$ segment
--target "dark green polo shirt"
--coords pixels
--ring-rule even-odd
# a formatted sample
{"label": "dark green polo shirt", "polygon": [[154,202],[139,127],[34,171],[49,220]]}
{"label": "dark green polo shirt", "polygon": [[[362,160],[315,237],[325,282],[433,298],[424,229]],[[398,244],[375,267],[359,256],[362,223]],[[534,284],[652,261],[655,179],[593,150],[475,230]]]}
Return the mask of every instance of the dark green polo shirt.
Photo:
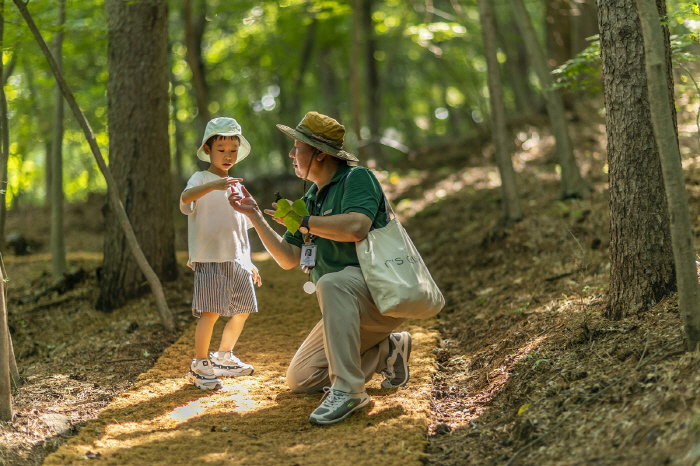
{"label": "dark green polo shirt", "polygon": [[[346,164],[341,164],[330,182],[319,191],[317,185],[313,184],[304,197],[307,208],[312,216],[328,216],[354,212],[358,212],[364,214],[373,220],[372,228],[381,228],[387,224],[386,213],[382,188],[375,176],[369,169],[362,167],[351,167]],[[313,243],[317,245],[316,265],[312,272],[312,278],[315,284],[324,274],[339,271],[348,266],[359,266],[359,264],[354,242],[339,242],[314,236]],[[303,241],[303,236],[298,230],[293,236],[288,230],[283,237],[287,242],[301,248]],[[351,171],[350,177],[345,184],[345,179]]]}

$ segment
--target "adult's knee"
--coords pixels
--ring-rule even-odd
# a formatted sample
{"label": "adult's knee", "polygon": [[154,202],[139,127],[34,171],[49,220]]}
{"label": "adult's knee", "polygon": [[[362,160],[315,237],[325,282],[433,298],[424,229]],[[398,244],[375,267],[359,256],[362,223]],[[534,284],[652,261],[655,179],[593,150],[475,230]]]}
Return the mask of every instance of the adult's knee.
{"label": "adult's knee", "polygon": [[328,385],[328,371],[317,369],[310,375],[294,371],[290,368],[287,372],[286,377],[286,383],[293,393],[318,393],[323,391],[324,386]]}

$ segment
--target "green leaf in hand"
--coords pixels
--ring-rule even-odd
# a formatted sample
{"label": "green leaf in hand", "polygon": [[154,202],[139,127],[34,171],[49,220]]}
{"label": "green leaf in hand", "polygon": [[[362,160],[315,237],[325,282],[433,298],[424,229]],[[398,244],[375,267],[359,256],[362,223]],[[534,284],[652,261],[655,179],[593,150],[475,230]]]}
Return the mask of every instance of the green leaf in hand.
{"label": "green leaf in hand", "polygon": [[301,224],[301,217],[296,214],[295,212],[291,211],[284,217],[283,222],[287,228],[290,233],[295,234]]}
{"label": "green leaf in hand", "polygon": [[305,202],[301,199],[296,199],[291,206],[291,209],[300,217],[309,216],[310,214],[306,207]]}
{"label": "green leaf in hand", "polygon": [[277,209],[274,214],[274,218],[282,218],[284,224],[289,232],[293,234],[297,231],[300,226],[302,217],[310,215],[306,207],[305,203],[302,199],[298,199],[291,203],[286,199],[279,199],[277,202]]}
{"label": "green leaf in hand", "polygon": [[289,212],[291,210],[292,206],[287,199],[282,198],[277,201],[277,209],[274,214],[274,218],[282,218],[286,216]]}

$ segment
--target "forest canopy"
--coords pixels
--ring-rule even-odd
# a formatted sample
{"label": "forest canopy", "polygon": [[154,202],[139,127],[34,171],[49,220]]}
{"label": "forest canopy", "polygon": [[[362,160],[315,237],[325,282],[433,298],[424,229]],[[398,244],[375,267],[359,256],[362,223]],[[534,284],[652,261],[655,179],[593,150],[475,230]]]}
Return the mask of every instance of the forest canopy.
{"label": "forest canopy", "polygon": [[[475,1],[419,1],[387,0],[370,3],[369,22],[362,30],[360,55],[353,55],[353,4],[348,0],[223,1],[219,0],[195,0],[169,3],[171,171],[181,180],[197,166],[194,154],[207,116],[232,116],[238,120],[253,148],[252,156],[236,170],[248,179],[287,171],[286,156],[290,144],[275,128],[276,122],[294,126],[306,111],[315,110],[334,116],[347,126],[346,143],[352,152],[368,144],[382,142],[371,155],[381,167],[404,160],[418,147],[467,138],[483,131],[488,122],[489,106],[478,9]],[[6,3],[3,58],[10,124],[7,207],[43,203],[46,196],[46,161],[51,145],[53,75],[16,8]],[[107,23],[103,0],[67,3],[63,47],[64,75],[94,132],[101,150],[108,158],[107,109]],[[64,190],[68,202],[84,200],[90,192],[103,192],[106,187],[78,125],[68,113],[63,144]],[[503,66],[505,103],[511,116],[541,110],[518,101],[515,83],[519,79],[536,94],[539,80],[526,67],[520,76],[508,72],[507,62],[523,61],[520,39],[505,1],[497,9],[500,38],[498,60]],[[586,91],[583,85],[573,87],[575,92],[599,92],[601,86],[595,36],[572,42],[567,52],[569,61],[558,74],[570,82],[594,84]],[[687,47],[697,40],[698,11],[696,2],[670,1],[668,23],[685,60],[696,58],[698,52]],[[48,43],[57,30],[56,1],[33,0],[27,5]],[[545,21],[544,2],[531,1],[525,2],[543,43],[556,26]],[[359,72],[361,93],[358,97],[362,117],[359,130],[352,125],[351,70]],[[696,86],[691,75],[680,66],[677,86]],[[550,63],[557,66],[565,63],[550,50]]]}

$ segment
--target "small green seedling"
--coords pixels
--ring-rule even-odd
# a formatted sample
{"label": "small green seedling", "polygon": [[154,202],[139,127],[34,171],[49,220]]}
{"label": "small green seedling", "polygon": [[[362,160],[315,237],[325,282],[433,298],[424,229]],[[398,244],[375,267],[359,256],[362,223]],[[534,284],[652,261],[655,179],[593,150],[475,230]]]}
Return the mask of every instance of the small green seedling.
{"label": "small green seedling", "polygon": [[277,209],[274,214],[274,218],[282,218],[284,224],[289,232],[293,234],[297,231],[301,223],[301,219],[305,216],[310,215],[303,200],[298,199],[291,203],[286,199],[281,198],[277,202]]}

